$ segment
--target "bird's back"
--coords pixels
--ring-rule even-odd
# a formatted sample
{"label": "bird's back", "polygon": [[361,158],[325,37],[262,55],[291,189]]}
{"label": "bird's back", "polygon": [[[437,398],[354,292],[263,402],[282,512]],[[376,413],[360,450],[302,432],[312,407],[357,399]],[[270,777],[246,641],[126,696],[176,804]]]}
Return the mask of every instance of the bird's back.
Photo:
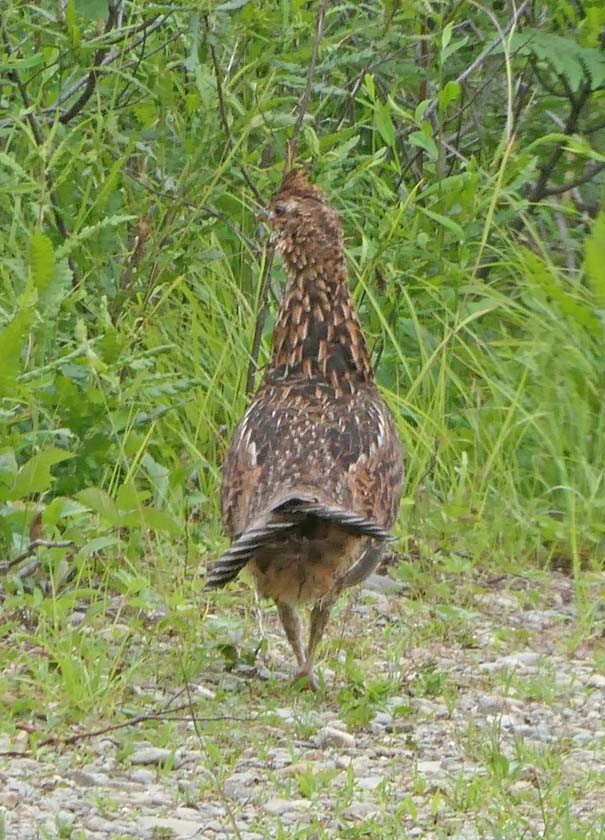
{"label": "bird's back", "polygon": [[249,562],[260,592],[279,601],[316,601],[360,579],[373,570],[398,511],[403,475],[401,444],[392,417],[375,384],[365,339],[348,286],[342,230],[337,214],[326,204],[321,193],[295,173],[287,177],[271,205],[274,239],[284,261],[289,282],[281,303],[274,336],[273,352],[262,383],[235,432],[224,461],[221,503],[224,528],[235,542],[211,573],[210,585],[221,586]]}

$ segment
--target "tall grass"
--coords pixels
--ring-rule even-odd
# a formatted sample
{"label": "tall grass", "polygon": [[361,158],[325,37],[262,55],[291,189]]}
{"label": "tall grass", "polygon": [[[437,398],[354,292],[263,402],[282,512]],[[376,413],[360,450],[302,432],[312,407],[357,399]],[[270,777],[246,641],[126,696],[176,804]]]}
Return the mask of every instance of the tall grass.
{"label": "tall grass", "polygon": [[[86,108],[65,126],[45,110],[87,66],[81,38],[100,38],[88,10],[76,11],[76,29],[32,8],[12,3],[6,17],[7,37],[22,50],[14,64],[25,81],[43,140],[39,142],[14,83],[10,90],[8,116],[0,125],[2,182],[7,198],[0,208],[0,351],[6,363],[0,375],[2,410],[0,433],[0,540],[7,556],[24,550],[37,511],[46,535],[74,538],[84,567],[99,553],[117,564],[126,548],[133,563],[167,542],[179,556],[210,555],[220,548],[219,502],[220,464],[227,438],[245,406],[245,386],[265,253],[254,212],[280,181],[286,144],[306,78],[315,14],[298,3],[223,9],[211,18],[171,7],[165,26],[152,35],[135,64],[124,54],[103,73]],[[404,553],[413,541],[425,551],[462,551],[481,565],[565,562],[578,574],[582,565],[602,565],[604,552],[604,328],[602,298],[584,266],[591,221],[566,198],[530,207],[525,197],[556,137],[548,132],[541,104],[531,99],[516,142],[507,132],[515,87],[510,79],[528,63],[523,52],[480,66],[468,94],[480,98],[481,120],[451,78],[471,64],[477,50],[466,34],[472,16],[489,29],[494,20],[474,3],[428,22],[420,5],[392,12],[347,4],[329,13],[311,103],[300,139],[299,158],[313,163],[315,177],[344,216],[352,286],[374,354],[379,382],[394,410],[407,451],[406,497],[399,529]],[[284,272],[276,264],[259,361],[266,362]],[[400,62],[421,40],[429,49],[424,69],[433,98],[416,101],[424,88],[417,64]],[[145,4],[130,4],[133,23],[145,19]],[[464,129],[460,143],[446,134],[457,120]],[[586,140],[576,155],[599,157]],[[69,232],[61,233],[58,210]]]}

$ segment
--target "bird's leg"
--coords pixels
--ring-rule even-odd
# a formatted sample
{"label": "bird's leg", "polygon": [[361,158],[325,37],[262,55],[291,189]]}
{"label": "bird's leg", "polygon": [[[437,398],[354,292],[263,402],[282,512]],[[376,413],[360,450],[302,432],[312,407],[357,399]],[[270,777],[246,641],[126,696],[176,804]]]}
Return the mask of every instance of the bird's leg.
{"label": "bird's leg", "polygon": [[325,598],[315,604],[312,610],[310,620],[310,633],[306,656],[303,664],[296,678],[306,678],[310,687],[314,690],[318,690],[319,684],[313,670],[313,661],[316,649],[324,633],[335,598]]}
{"label": "bird's leg", "polygon": [[280,619],[287,637],[296,657],[299,667],[303,667],[305,662],[305,657],[302,639],[302,624],[300,616],[297,610],[290,605],[283,602],[276,602]]}

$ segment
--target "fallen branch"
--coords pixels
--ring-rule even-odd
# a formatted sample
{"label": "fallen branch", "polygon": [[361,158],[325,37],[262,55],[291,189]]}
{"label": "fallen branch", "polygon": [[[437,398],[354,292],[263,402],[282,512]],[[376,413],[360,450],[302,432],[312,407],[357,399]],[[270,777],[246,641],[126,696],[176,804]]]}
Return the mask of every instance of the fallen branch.
{"label": "fallen branch", "polygon": [[[65,747],[73,745],[81,741],[103,736],[141,723],[153,721],[169,721],[201,723],[222,722],[231,721],[248,723],[256,721],[256,716],[239,717],[225,716],[202,717],[190,716],[179,716],[174,713],[190,709],[192,703],[188,702],[171,708],[167,708],[154,712],[140,714],[120,723],[110,724],[96,729],[79,732],[69,736],[49,736],[37,742],[36,749],[49,746],[56,747]],[[24,750],[12,750],[0,752],[0,757],[29,757],[35,754],[33,748]],[[37,733],[35,729],[27,727],[26,731],[31,735]]]}
{"label": "fallen branch", "polygon": [[42,539],[34,539],[29,545],[25,551],[11,559],[0,563],[0,572],[6,572],[24,560],[34,555],[38,547],[55,548],[66,548],[74,546],[74,542],[70,540],[58,541],[54,541]]}

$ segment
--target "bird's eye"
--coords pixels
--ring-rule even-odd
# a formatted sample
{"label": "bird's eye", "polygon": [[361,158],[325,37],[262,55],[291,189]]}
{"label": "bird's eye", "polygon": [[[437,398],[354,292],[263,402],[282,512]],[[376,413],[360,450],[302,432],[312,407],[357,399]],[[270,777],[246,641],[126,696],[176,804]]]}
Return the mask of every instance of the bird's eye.
{"label": "bird's eye", "polygon": [[285,208],[282,204],[278,204],[274,207],[274,211],[277,215],[282,216],[285,212]]}

